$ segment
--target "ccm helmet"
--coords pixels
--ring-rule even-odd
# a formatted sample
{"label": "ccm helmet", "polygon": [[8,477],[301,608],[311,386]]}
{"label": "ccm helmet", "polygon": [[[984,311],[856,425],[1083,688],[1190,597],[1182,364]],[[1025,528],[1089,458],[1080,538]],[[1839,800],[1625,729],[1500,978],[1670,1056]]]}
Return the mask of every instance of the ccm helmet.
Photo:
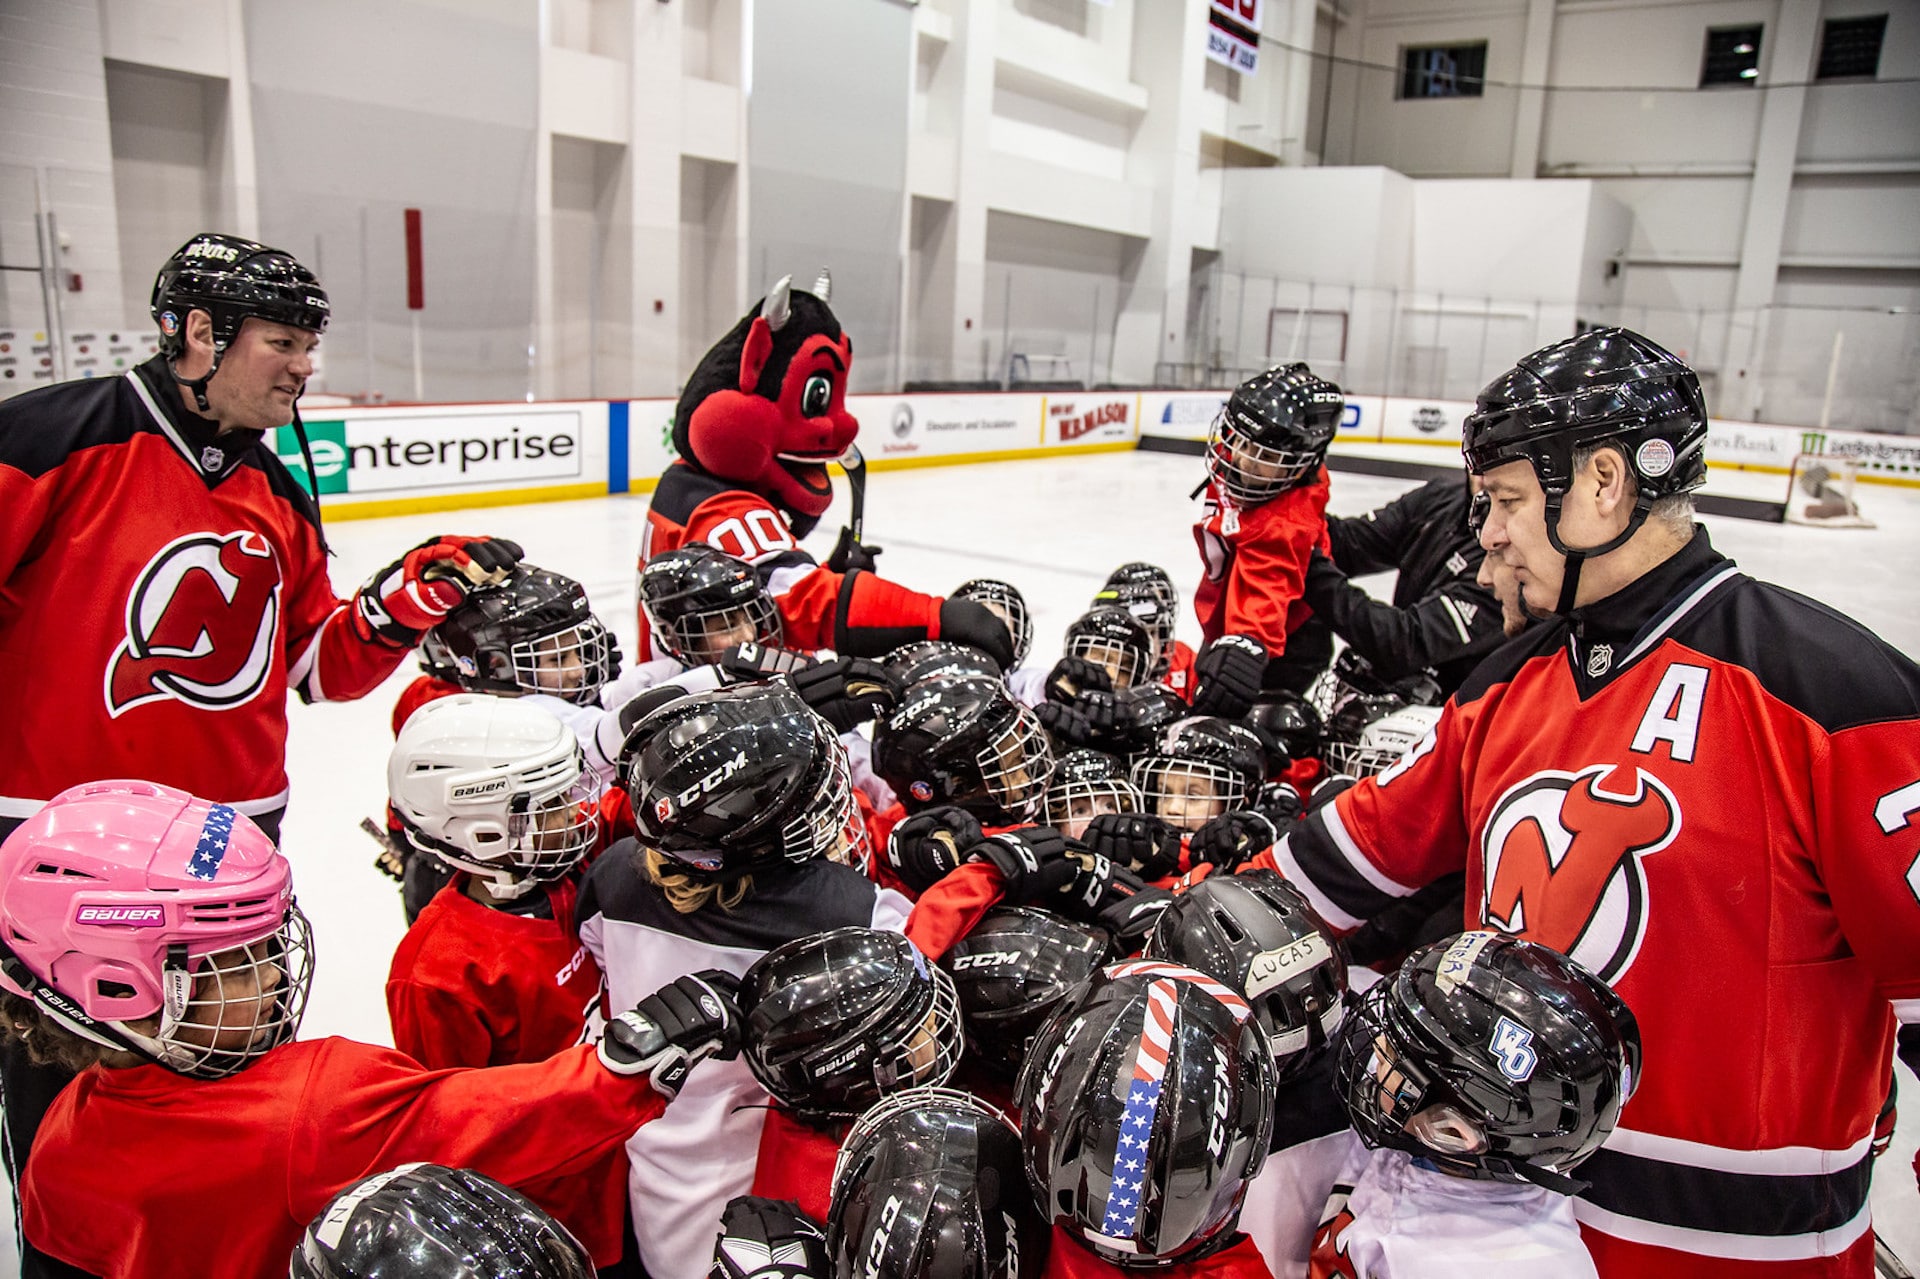
{"label": "ccm helmet", "polygon": [[1245,506],[1260,503],[1311,478],[1320,469],[1346,404],[1341,388],[1312,374],[1304,363],[1294,363],[1258,373],[1235,389],[1215,419],[1208,438],[1207,471],[1233,501]]}
{"label": "ccm helmet", "polygon": [[562,1226],[521,1194],[477,1172],[413,1162],[365,1179],[341,1192],[308,1226],[290,1261],[290,1279],[591,1279],[597,1273],[585,1248]]}
{"label": "ccm helmet", "polygon": [[1640,1043],[1635,1017],[1603,981],[1557,951],[1498,932],[1473,931],[1416,950],[1393,976],[1372,987],[1345,1021],[1338,1045],[1337,1078],[1354,1129],[1369,1146],[1401,1149],[1465,1176],[1512,1182],[1529,1181],[1568,1195],[1583,1188],[1568,1174],[1599,1147],[1612,1130],[1638,1075]]}
{"label": "ccm helmet", "polygon": [[[309,924],[294,903],[289,863],[263,832],[236,810],[154,782],[114,780],[77,785],[52,799],[0,844],[0,988],[31,1000],[37,1009],[69,1032],[110,1049],[133,1052],[182,1075],[215,1079],[233,1074],[295,1036],[312,981],[312,945]],[[157,1029],[137,1031],[133,1024],[158,1015]]]}
{"label": "ccm helmet", "polygon": [[1346,954],[1338,938],[1298,892],[1273,871],[1263,870],[1208,877],[1171,901],[1148,940],[1143,955],[1196,969],[1242,992],[1271,1048],[1280,1082],[1293,1078],[1325,1050],[1343,1018],[1348,981]]}
{"label": "ccm helmet", "polygon": [[704,543],[692,543],[649,559],[638,572],[639,601],[655,642],[670,655],[691,666],[716,662],[724,650],[735,644],[752,641],[775,649],[783,646],[783,631],[776,605],[751,566]]}
{"label": "ccm helmet", "polygon": [[1023,1174],[1020,1136],[1007,1119],[971,1095],[943,1088],[925,1087],[894,1094],[860,1116],[842,1143],[833,1174],[827,1237],[836,1277],[882,1276],[886,1279],[1039,1279],[1052,1241],[1046,1221],[1035,1205]]}
{"label": "ccm helmet", "polygon": [[[1684,361],[1642,335],[1621,327],[1594,329],[1533,352],[1483,388],[1463,427],[1463,452],[1469,471],[1479,476],[1514,461],[1528,462],[1546,496],[1546,529],[1553,548],[1569,559],[1557,612],[1570,610],[1582,560],[1620,547],[1644,522],[1655,500],[1696,489],[1706,481],[1707,411],[1696,374]],[[1561,504],[1573,481],[1575,454],[1602,444],[1616,445],[1632,472],[1636,488],[1635,505],[1622,532],[1601,545],[1575,548],[1565,545],[1560,532]]]}
{"label": "ccm helmet", "polygon": [[325,332],[330,316],[329,300],[313,273],[287,253],[250,240],[206,231],[194,236],[165,262],[155,278],[149,310],[160,331],[159,350],[171,363],[185,353],[187,320],[193,310],[205,311],[210,316],[214,351],[212,366],[200,379],[180,381],[194,393],[199,411],[209,412],[205,389],[247,318],[253,317],[316,333]]}
{"label": "ccm helmet", "polygon": [[938,640],[921,640],[900,646],[886,655],[882,662],[890,674],[894,675],[903,689],[911,689],[921,683],[944,676],[978,676],[994,680],[1001,679],[1002,672],[992,657],[981,650],[970,645]]}
{"label": "ccm helmet", "polygon": [[1265,1159],[1271,1133],[1275,1080],[1272,1054],[1238,991],[1191,969],[1154,961],[1136,961],[1109,968],[1077,1010],[1064,1010],[1040,1029],[1017,1088],[1028,1173],[1043,1213],[1104,1261],[1122,1265],[1200,1260],[1232,1241],[1244,1192]]}
{"label": "ccm helmet", "polygon": [[597,838],[600,782],[588,768],[574,732],[548,711],[525,702],[474,694],[460,694],[426,703],[401,727],[387,765],[388,795],[412,846],[485,881],[494,896],[511,900],[564,877],[580,863]]}
{"label": "ccm helmet", "polygon": [[1406,705],[1399,697],[1389,694],[1358,694],[1346,700],[1327,727],[1325,753],[1328,766],[1334,772],[1358,778],[1374,777],[1393,765],[1409,749],[1421,741],[1437,725],[1442,713],[1440,707]]}
{"label": "ccm helmet", "polygon": [[592,611],[584,588],[574,579],[521,562],[500,585],[475,589],[428,632],[422,646],[422,666],[431,674],[455,683],[467,691],[506,694],[545,693],[579,705],[597,705],[602,687],[619,674],[620,660],[615,640]]}
{"label": "ccm helmet", "polygon": [[783,943],[756,961],[742,979],[739,1000],[744,1023],[744,1056],[755,1078],[777,1099],[804,1119],[849,1119],[888,1094],[919,1085],[944,1084],[958,1064],[963,1036],[953,982],[900,933],[848,926]]}
{"label": "ccm helmet", "polygon": [[1263,700],[1255,704],[1246,717],[1248,725],[1275,745],[1289,760],[1318,758],[1323,745],[1324,726],[1322,715],[1306,697],[1294,692],[1275,691],[1262,694]]}
{"label": "ccm helmet", "polygon": [[1041,1025],[1061,1007],[1075,1001],[1087,982],[1095,976],[1108,956],[1110,941],[1105,930],[1027,906],[1000,906],[991,910],[941,957],[940,965],[953,978],[965,1031],[968,1059],[1011,1083],[1026,1060],[1029,1043]]}
{"label": "ccm helmet", "polygon": [[1034,713],[1014,700],[1000,681],[979,677],[940,677],[911,688],[894,712],[875,724],[871,766],[914,811],[935,804],[957,804],[984,822],[1006,824],[1028,823],[1037,817],[1055,765],[1046,736]]}
{"label": "ccm helmet", "polygon": [[758,865],[782,861],[802,863],[817,857],[861,863],[867,854],[864,824],[857,817],[846,750],[835,732],[784,682],[739,685],[679,698],[648,713],[630,730],[617,764],[618,776],[632,803],[639,841],[684,864],[689,873],[730,880]]}
{"label": "ccm helmet", "polygon": [[973,600],[985,606],[1005,623],[1013,641],[1015,668],[1024,661],[1030,651],[1033,637],[1033,627],[1029,609],[1021,592],[1009,583],[997,579],[977,578],[963,583],[952,592],[950,598]]}

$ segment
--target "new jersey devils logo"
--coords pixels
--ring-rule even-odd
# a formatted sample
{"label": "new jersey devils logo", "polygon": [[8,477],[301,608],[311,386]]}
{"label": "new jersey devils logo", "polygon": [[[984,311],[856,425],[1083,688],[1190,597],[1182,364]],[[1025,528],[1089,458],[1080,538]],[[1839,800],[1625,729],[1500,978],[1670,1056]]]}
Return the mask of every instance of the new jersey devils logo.
{"label": "new jersey devils logo", "polygon": [[[1573,774],[1543,770],[1510,789],[1496,805],[1483,833],[1485,917],[1490,925],[1569,955],[1608,982],[1615,981],[1632,963],[1646,929],[1646,881],[1641,859],[1668,846],[1681,829],[1681,811],[1670,789],[1645,771],[1600,763]],[[1629,791],[1608,786],[1630,782]]]}
{"label": "new jersey devils logo", "polygon": [[214,711],[241,705],[260,693],[273,666],[280,610],[281,575],[271,550],[258,533],[242,531],[220,536],[204,532],[177,539],[158,552],[138,574],[126,600],[126,633],[107,668],[105,696],[110,715],[114,716],[155,699],[172,698]]}

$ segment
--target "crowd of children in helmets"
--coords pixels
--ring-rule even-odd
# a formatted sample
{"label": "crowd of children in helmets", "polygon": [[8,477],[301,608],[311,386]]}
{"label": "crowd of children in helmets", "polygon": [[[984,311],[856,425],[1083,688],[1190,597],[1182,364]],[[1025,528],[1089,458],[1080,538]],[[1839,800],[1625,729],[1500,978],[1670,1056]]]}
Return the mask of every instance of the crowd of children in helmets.
{"label": "crowd of children in helmets", "polygon": [[[1459,933],[1457,900],[1367,945],[1368,968],[1273,867],[1270,850],[1290,824],[1355,778],[1384,770],[1431,728],[1439,688],[1427,677],[1382,679],[1351,653],[1329,663],[1282,591],[1275,613],[1297,646],[1220,628],[1252,587],[1210,574],[1196,601],[1211,639],[1198,654],[1173,637],[1181,599],[1164,568],[1122,564],[1067,629],[1061,653],[1034,662],[1027,604],[1012,583],[981,578],[955,589],[1005,624],[1004,644],[916,640],[876,658],[797,650],[762,573],[702,542],[655,554],[638,573],[646,659],[626,665],[577,581],[524,561],[455,608],[421,644],[422,673],[396,706],[382,864],[404,882],[409,924],[386,985],[396,1050],[293,1038],[311,978],[312,946],[283,855],[234,810],[147,782],[100,782],[60,795],[4,844],[7,1021],[40,1053],[84,1070],[71,1140],[41,1147],[23,1193],[30,1220],[112,1223],[126,1177],[94,1153],[126,1131],[173,1150],[171,1166],[143,1169],[151,1239],[102,1241],[95,1273],[166,1273],[199,1202],[247,1219],[208,1273],[276,1273],[293,1238],[293,1275],[918,1276],[1463,1274],[1492,1257],[1511,1275],[1592,1274],[1567,1198],[1634,1086],[1640,1043],[1631,1015],[1605,984],[1554,950],[1491,932]],[[1251,561],[1264,508],[1290,502],[1323,517],[1336,390],[1296,364],[1237,391],[1208,444],[1212,531]],[[199,1172],[209,1141],[249,1151],[218,1179]],[[329,1168],[389,1168],[345,1188]]]}

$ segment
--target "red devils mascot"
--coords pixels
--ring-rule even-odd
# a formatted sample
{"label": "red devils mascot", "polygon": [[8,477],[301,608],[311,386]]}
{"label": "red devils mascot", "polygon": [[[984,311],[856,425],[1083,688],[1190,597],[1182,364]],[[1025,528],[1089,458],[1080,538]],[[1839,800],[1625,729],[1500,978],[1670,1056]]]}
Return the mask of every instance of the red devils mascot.
{"label": "red devils mascot", "polygon": [[[826,467],[849,449],[859,428],[844,404],[852,346],[826,302],[828,280],[824,273],[814,292],[795,291],[785,277],[702,358],[677,401],[673,439],[680,458],[664,471],[652,498],[639,562],[699,540],[754,566],[780,608],[787,646],[804,650],[831,648],[844,655],[875,657],[907,642],[932,638],[974,644],[1008,667],[1013,657],[1010,634],[984,606],[968,600],[945,600],[906,590],[873,574],[873,555],[848,529],[824,568],[798,545],[825,513],[834,496]],[[640,619],[643,652],[661,657],[643,613]]]}

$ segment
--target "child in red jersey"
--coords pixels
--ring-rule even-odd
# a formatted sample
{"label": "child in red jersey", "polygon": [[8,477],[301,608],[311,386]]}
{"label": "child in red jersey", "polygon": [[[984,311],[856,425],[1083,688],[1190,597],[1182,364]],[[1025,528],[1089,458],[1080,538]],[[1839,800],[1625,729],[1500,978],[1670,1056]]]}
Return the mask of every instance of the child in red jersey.
{"label": "child in red jersey", "polygon": [[385,992],[397,1047],[428,1067],[481,1066],[537,1061],[584,1040],[597,1008],[601,974],[577,938],[573,917],[581,864],[596,840],[598,783],[585,766],[580,746],[566,726],[536,705],[508,699],[463,694],[425,704],[403,727],[387,765],[390,801],[415,849],[454,871],[452,885],[433,897],[395,951]]}
{"label": "child in red jersey", "polygon": [[1235,389],[1214,424],[1208,442],[1205,517],[1194,529],[1205,570],[1194,601],[1206,644],[1194,663],[1193,705],[1200,713],[1239,718],[1262,690],[1304,691],[1332,657],[1331,633],[1300,599],[1313,549],[1329,547],[1325,513],[1329,487],[1323,460],[1345,404],[1340,388],[1313,375],[1304,363],[1296,363],[1264,371]]}
{"label": "child in red jersey", "polygon": [[[289,865],[264,834],[234,810],[152,782],[105,781],[74,788],[53,799],[0,847],[0,1028],[41,1061],[59,1061],[80,1072],[49,1110],[21,1182],[22,1231],[33,1246],[85,1274],[135,1279],[192,1273],[211,1279],[249,1279],[283,1270],[308,1221],[337,1192],[371,1172],[418,1159],[471,1167],[527,1193],[591,1245],[600,1263],[617,1261],[620,1220],[597,1220],[584,1182],[631,1131],[657,1117],[699,1060],[737,1052],[739,1017],[725,977],[688,977],[656,992],[610,1023],[599,1049],[578,1046],[538,1063],[483,1070],[429,1071],[401,1053],[335,1038],[292,1043],[312,980],[309,926],[293,901]],[[569,1188],[562,1198],[535,1193],[536,1186]],[[218,1237],[209,1237],[208,1212],[218,1207]]]}

